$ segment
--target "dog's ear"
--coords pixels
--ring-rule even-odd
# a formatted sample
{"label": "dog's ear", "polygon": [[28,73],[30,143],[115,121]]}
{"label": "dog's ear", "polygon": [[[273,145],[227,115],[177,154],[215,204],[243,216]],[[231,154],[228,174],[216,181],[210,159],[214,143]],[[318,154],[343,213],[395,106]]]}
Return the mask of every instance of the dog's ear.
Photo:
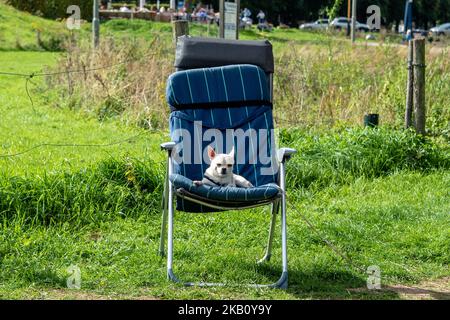
{"label": "dog's ear", "polygon": [[207,151],[208,153],[208,157],[211,159],[209,160],[213,160],[215,158],[216,154],[214,149],[210,146],[208,146]]}
{"label": "dog's ear", "polygon": [[230,157],[234,158],[235,153],[235,149],[234,146],[233,146],[229,154]]}

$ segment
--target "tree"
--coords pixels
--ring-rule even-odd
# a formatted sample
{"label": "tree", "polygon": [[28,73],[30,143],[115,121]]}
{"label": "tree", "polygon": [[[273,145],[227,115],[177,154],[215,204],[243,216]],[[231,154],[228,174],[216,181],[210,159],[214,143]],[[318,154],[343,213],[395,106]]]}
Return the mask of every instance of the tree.
{"label": "tree", "polygon": [[[259,10],[263,10],[266,14],[267,19],[276,25],[280,21],[295,27],[299,22],[307,20],[311,21],[327,13],[333,16],[347,16],[347,0],[241,0],[241,8],[247,7],[252,11],[254,19]],[[81,9],[83,19],[90,19],[92,12],[92,0],[7,0],[8,3],[21,10],[27,11],[34,14],[39,13],[48,18],[62,18],[67,17],[66,10],[68,6],[72,4],[79,5]],[[450,0],[414,0],[414,21],[417,27],[425,27],[439,23],[450,22]],[[371,5],[377,5],[381,7],[382,20],[383,24],[387,26],[393,23],[397,25],[403,20],[405,4],[405,0],[358,0],[357,20],[361,22],[365,22],[367,18],[366,10]],[[193,5],[200,3],[212,5],[217,11],[219,7],[219,0],[189,0],[188,2]],[[137,0],[123,0],[123,2],[137,2]]]}

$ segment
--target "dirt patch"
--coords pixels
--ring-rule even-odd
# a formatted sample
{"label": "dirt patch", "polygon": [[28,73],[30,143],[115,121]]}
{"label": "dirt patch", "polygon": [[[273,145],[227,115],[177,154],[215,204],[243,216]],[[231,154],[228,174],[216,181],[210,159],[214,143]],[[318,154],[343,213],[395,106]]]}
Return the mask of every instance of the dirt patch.
{"label": "dirt patch", "polygon": [[158,298],[152,296],[148,296],[144,294],[140,294],[135,296],[116,294],[104,295],[86,291],[66,289],[48,289],[50,290],[40,291],[38,297],[32,297],[36,299],[51,300],[158,300]]}
{"label": "dirt patch", "polygon": [[[412,300],[450,300],[450,277],[446,277],[440,279],[425,281],[413,286],[401,285],[389,285],[383,286],[381,290],[376,290],[376,292],[393,292],[397,294],[401,299]],[[373,290],[369,290],[366,288],[357,288],[355,289],[349,289],[350,292],[374,292]]]}

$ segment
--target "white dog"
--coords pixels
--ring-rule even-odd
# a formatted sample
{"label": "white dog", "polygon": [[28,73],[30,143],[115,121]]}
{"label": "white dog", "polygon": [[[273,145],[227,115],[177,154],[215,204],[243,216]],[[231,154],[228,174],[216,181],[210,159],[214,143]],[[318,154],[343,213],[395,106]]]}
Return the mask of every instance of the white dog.
{"label": "white dog", "polygon": [[251,183],[243,177],[235,174],[233,174],[234,158],[234,146],[229,154],[216,154],[215,150],[210,146],[208,146],[208,155],[211,161],[210,167],[205,171],[204,177],[202,181],[194,181],[193,183],[198,186],[202,185],[219,186],[242,187],[247,188],[254,187]]}

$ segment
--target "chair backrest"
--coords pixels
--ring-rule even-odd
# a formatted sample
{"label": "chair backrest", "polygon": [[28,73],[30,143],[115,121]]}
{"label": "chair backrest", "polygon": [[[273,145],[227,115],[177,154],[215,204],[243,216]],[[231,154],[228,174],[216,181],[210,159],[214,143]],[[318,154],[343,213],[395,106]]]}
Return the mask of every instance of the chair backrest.
{"label": "chair backrest", "polygon": [[[168,77],[166,98],[171,109],[170,124],[170,132],[172,140],[177,143],[174,155],[174,173],[178,173],[193,180],[201,180],[210,162],[207,155],[207,145],[213,146],[217,153],[229,152],[234,145],[235,151],[235,160],[234,173],[243,176],[256,186],[277,182],[278,172],[276,157],[271,98],[266,74],[261,68],[254,65],[232,65],[230,66],[197,69],[177,72]],[[184,211],[197,212],[204,210],[198,206],[179,199],[177,208]]]}
{"label": "chair backrest", "polygon": [[249,41],[241,40],[230,40],[215,38],[207,38],[187,36],[178,37],[176,52],[176,56],[174,65],[178,71],[198,68],[223,66],[241,64],[250,64],[259,66],[267,74],[274,74],[274,59],[272,45],[268,40]]}

